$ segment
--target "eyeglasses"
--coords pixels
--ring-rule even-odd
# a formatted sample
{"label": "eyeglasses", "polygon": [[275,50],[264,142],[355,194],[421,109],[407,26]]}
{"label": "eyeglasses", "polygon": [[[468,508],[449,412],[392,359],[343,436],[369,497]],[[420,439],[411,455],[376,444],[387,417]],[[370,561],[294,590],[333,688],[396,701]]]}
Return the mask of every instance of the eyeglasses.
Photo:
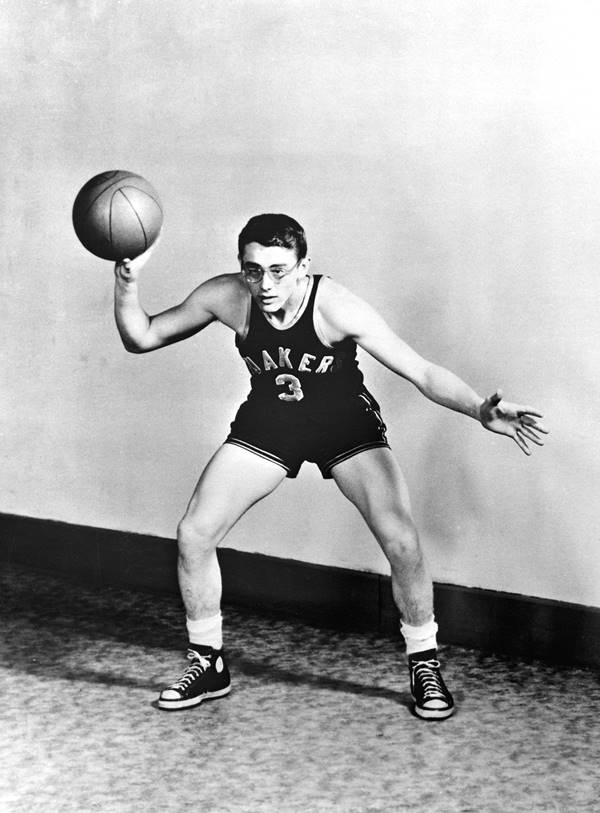
{"label": "eyeglasses", "polygon": [[242,272],[246,280],[255,283],[261,282],[266,272],[274,283],[278,283],[286,276],[296,269],[301,261],[301,257],[292,267],[288,268],[284,266],[274,265],[267,269],[258,265],[241,263]]}

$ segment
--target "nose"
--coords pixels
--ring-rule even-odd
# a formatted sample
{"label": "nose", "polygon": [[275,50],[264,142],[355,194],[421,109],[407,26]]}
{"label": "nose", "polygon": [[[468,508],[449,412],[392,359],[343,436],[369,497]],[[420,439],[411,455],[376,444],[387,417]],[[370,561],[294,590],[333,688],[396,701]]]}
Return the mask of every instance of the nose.
{"label": "nose", "polygon": [[273,286],[273,281],[269,273],[265,270],[262,275],[262,278],[260,282],[260,291],[266,291],[270,290]]}

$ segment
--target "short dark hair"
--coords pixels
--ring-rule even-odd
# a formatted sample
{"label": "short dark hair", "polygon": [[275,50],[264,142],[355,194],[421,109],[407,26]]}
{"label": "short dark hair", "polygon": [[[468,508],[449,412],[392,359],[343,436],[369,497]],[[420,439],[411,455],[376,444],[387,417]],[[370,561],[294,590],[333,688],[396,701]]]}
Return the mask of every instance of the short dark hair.
{"label": "short dark hair", "polygon": [[245,246],[252,241],[265,246],[279,246],[295,250],[299,261],[307,255],[307,244],[304,229],[297,221],[285,214],[271,214],[259,214],[251,218],[241,231],[238,238],[238,247],[239,257],[242,258]]}

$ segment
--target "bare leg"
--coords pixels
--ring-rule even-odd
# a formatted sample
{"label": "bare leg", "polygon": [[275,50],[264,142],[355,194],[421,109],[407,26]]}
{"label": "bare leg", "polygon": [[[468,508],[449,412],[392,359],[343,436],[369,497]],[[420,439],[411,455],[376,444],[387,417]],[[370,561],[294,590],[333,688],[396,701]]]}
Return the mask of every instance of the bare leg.
{"label": "bare leg", "polygon": [[178,568],[179,585],[187,616],[191,621],[213,616],[219,612],[222,592],[221,575],[215,549],[233,526],[250,507],[275,489],[287,475],[283,468],[240,447],[230,444],[223,444],[208,463],[195,489],[186,512],[178,527],[178,543],[179,547]]}
{"label": "bare leg", "polygon": [[433,597],[432,582],[412,517],[407,486],[398,463],[389,448],[375,448],[361,453],[339,464],[332,469],[332,476],[343,494],[356,506],[379,543],[391,566],[392,584],[394,599],[404,621],[410,625],[419,626],[429,621],[433,614]]}
{"label": "bare leg", "polygon": [[[432,583],[412,518],[406,484],[399,466],[389,449],[378,448],[366,451],[334,467],[332,475],[343,493],[356,505],[380,544],[391,565],[393,594],[404,623],[423,630],[433,618],[433,598]],[[427,644],[419,638],[406,638],[406,626],[402,626],[407,646],[411,691],[415,700],[414,709],[418,716],[425,719],[445,719],[454,713],[454,701],[441,676],[439,661],[435,657],[435,631],[426,634],[426,640],[430,634],[434,641]],[[409,644],[420,647],[411,650]]]}

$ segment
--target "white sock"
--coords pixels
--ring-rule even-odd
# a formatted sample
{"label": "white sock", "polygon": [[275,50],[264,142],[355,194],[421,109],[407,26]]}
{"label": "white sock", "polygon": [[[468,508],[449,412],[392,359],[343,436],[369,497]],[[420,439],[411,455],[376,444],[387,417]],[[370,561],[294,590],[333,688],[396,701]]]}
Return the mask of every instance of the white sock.
{"label": "white sock", "polygon": [[194,620],[186,618],[186,625],[190,643],[203,646],[208,646],[218,650],[222,648],[222,614],[220,612],[210,617]]}
{"label": "white sock", "polygon": [[414,626],[401,622],[400,629],[406,643],[407,651],[407,655],[419,652],[437,648],[437,641],[436,634],[439,628],[432,615],[431,620],[422,625]]}

